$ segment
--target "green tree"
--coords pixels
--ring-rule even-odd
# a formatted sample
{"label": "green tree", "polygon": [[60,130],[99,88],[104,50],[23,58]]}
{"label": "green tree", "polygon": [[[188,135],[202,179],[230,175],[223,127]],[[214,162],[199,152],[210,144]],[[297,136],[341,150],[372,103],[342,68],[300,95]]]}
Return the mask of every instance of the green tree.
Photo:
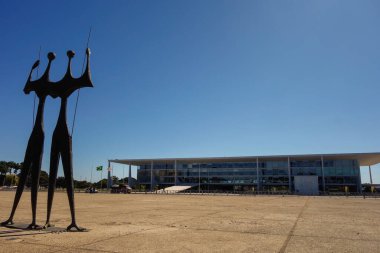
{"label": "green tree", "polygon": [[15,173],[17,173],[17,171],[21,168],[21,164],[11,161],[0,161],[0,184],[1,182],[4,186],[6,180],[7,180],[5,176],[7,173],[11,174],[13,169],[14,174]]}
{"label": "green tree", "polygon": [[9,186],[11,186],[18,185],[19,177],[17,175],[13,174],[7,174],[9,175],[5,175],[4,185]]}
{"label": "green tree", "polygon": [[23,167],[23,162],[19,163],[16,163],[16,166],[12,169],[14,169],[14,173],[16,174],[20,173]]}
{"label": "green tree", "polygon": [[15,173],[16,173],[20,166],[19,164],[14,162],[15,161],[11,161],[7,162],[8,171],[10,174],[12,169],[13,169]]}
{"label": "green tree", "polygon": [[0,173],[1,175],[5,175],[8,171],[8,163],[5,161],[0,161]]}
{"label": "green tree", "polygon": [[[91,185],[92,187],[92,183],[88,182],[85,180],[80,181],[74,180],[74,188],[81,189],[85,189],[90,187]],[[56,188],[66,188],[66,182],[64,177],[58,177],[56,181]]]}
{"label": "green tree", "polygon": [[44,187],[48,187],[49,181],[49,176],[47,172],[42,170],[40,176],[39,182],[40,186]]}
{"label": "green tree", "polygon": [[[43,170],[41,170],[39,181],[39,185],[42,187],[48,187],[48,179],[49,177],[47,172]],[[27,187],[31,187],[32,181],[31,177],[31,173],[29,170],[29,173],[27,177],[26,185]]]}
{"label": "green tree", "polygon": [[56,187],[59,188],[66,188],[66,184],[65,179],[64,177],[58,177],[56,181]]}
{"label": "green tree", "polygon": [[84,180],[85,181],[78,181],[74,180],[74,187],[80,189],[84,189],[88,188],[93,184],[89,182],[88,182]]}
{"label": "green tree", "polygon": [[107,179],[103,179],[95,183],[94,184],[95,187],[100,189],[101,188],[107,188]]}

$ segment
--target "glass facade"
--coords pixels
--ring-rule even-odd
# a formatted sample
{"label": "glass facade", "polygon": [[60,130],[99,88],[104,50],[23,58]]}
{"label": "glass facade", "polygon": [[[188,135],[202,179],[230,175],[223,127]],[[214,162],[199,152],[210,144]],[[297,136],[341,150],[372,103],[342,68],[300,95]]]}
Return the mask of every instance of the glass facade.
{"label": "glass facade", "polygon": [[192,163],[174,161],[169,163],[157,162],[141,165],[138,168],[137,179],[140,185],[146,185],[146,189],[151,189],[162,188],[174,185],[188,185],[200,190],[241,191],[294,191],[294,176],[318,176],[319,191],[343,191],[347,189],[351,192],[357,192],[360,188],[360,168],[357,160],[324,160],[322,165],[322,159],[309,160],[291,159],[286,158],[283,160],[274,161],[268,160],[262,160],[246,162],[224,162]]}

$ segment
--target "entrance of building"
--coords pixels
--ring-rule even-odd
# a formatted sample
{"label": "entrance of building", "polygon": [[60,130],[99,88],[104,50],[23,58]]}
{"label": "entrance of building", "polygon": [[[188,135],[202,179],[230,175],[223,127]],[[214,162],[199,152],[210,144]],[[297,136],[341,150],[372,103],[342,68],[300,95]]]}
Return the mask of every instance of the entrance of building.
{"label": "entrance of building", "polygon": [[294,176],[294,182],[295,192],[296,194],[307,195],[319,195],[318,178],[318,176],[311,176],[307,175],[309,176]]}

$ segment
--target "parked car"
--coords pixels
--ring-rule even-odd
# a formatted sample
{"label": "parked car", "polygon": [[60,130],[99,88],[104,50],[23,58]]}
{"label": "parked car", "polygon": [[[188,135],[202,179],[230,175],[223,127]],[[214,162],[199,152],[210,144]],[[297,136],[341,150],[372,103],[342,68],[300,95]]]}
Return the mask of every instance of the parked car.
{"label": "parked car", "polygon": [[85,192],[88,193],[98,193],[97,189],[94,187],[89,187],[91,188],[87,188]]}
{"label": "parked car", "polygon": [[125,184],[118,184],[120,185],[114,184],[116,185],[112,185],[111,189],[111,193],[124,193],[124,194],[128,193],[128,194],[132,192],[132,188]]}

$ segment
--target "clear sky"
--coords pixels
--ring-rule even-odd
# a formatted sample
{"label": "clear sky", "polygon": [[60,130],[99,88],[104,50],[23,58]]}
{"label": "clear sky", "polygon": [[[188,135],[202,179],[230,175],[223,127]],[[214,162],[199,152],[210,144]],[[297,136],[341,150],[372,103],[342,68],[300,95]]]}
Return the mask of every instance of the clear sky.
{"label": "clear sky", "polygon": [[[32,126],[33,94],[25,95],[22,90],[33,62],[37,59],[40,45],[42,49],[40,73],[46,68],[46,53],[53,50],[57,55],[51,70],[52,80],[59,80],[64,74],[67,62],[66,52],[69,48],[77,52],[73,62],[74,76],[80,74],[88,31],[92,25],[90,47],[92,51],[91,65],[94,88],[82,89],[73,139],[74,174],[77,179],[90,179],[90,170],[98,165],[107,166],[107,159],[120,158],[192,157],[361,152],[380,152],[380,117],[379,104],[380,82],[380,2],[375,0],[283,1],[224,1],[220,0],[166,1],[29,1],[20,2],[0,0],[0,116],[0,160],[22,161]],[[43,169],[48,171],[51,139],[59,109],[59,101],[48,98],[45,111],[45,147]],[[69,100],[68,120],[71,127],[76,93]],[[380,167],[375,167],[373,171],[375,182],[380,184]],[[121,176],[122,166],[115,165],[113,174]],[[363,168],[363,183],[368,181],[367,169]],[[99,180],[99,175],[94,173],[93,180]]]}

